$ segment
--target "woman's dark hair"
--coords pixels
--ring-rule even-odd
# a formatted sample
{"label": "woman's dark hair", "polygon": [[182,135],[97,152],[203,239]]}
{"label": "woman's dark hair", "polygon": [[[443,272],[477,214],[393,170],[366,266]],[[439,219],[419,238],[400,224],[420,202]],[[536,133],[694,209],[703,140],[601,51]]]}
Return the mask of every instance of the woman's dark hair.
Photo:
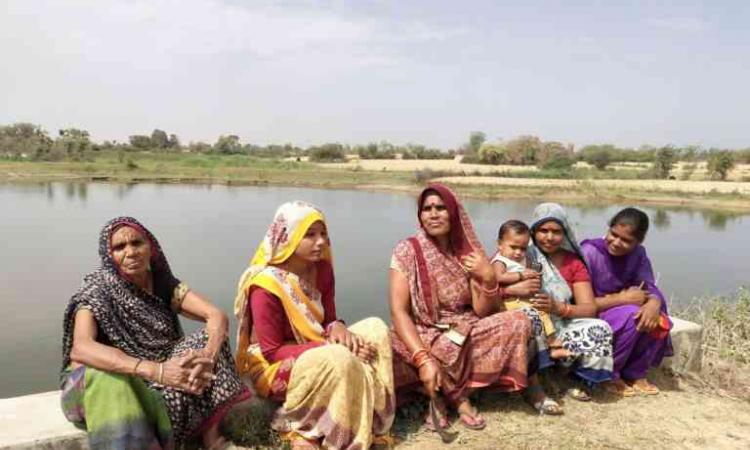
{"label": "woman's dark hair", "polygon": [[609,226],[612,227],[616,225],[627,225],[633,228],[633,234],[639,242],[643,242],[646,236],[649,226],[649,219],[647,214],[637,208],[628,207],[615,214],[610,221]]}
{"label": "woman's dark hair", "polygon": [[509,231],[513,231],[517,234],[530,234],[529,228],[524,222],[517,220],[508,220],[502,224],[498,231],[498,240],[502,240]]}

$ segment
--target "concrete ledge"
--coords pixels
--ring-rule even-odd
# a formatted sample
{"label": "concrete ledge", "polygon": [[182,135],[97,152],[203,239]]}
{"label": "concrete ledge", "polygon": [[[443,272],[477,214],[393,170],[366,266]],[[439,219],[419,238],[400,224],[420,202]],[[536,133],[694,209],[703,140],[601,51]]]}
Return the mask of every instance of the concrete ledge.
{"label": "concrete ledge", "polygon": [[78,429],[68,422],[62,413],[60,405],[60,390],[0,400],[0,449],[26,450],[31,449],[67,449],[72,450],[87,449],[88,445],[85,432]]}
{"label": "concrete ledge", "polygon": [[[76,428],[65,419],[60,407],[60,390],[6,399],[0,399],[0,450],[28,450],[32,449],[77,450],[88,448],[85,432]],[[671,332],[675,355],[671,358],[666,358],[663,365],[679,373],[691,372],[697,373],[701,370],[702,356],[701,341],[703,329],[699,324],[672,317],[674,326]]]}
{"label": "concrete ledge", "polygon": [[669,358],[665,358],[662,366],[670,368],[677,373],[692,373],[697,374],[701,372],[703,354],[702,349],[702,337],[703,329],[701,325],[681,319],[672,316],[673,328],[670,333],[673,345],[674,352],[674,356]]}

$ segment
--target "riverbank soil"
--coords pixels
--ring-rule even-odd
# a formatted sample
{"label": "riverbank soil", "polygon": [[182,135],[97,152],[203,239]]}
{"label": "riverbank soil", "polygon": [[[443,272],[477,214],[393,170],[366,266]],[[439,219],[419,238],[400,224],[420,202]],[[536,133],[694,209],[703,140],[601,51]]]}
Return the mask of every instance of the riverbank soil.
{"label": "riverbank soil", "polygon": [[517,395],[490,394],[480,397],[477,403],[489,426],[483,431],[469,431],[454,421],[453,428],[460,431],[460,436],[453,444],[443,446],[437,434],[418,427],[417,420],[408,425],[397,425],[397,434],[401,440],[395,449],[401,450],[446,448],[479,449],[634,449],[650,448],[671,449],[750,449],[750,401],[729,398],[677,379],[664,376],[656,382],[663,391],[657,396],[639,396],[628,398],[618,398],[598,391],[591,402],[580,402],[564,397],[559,399],[565,410],[563,417],[540,416]]}

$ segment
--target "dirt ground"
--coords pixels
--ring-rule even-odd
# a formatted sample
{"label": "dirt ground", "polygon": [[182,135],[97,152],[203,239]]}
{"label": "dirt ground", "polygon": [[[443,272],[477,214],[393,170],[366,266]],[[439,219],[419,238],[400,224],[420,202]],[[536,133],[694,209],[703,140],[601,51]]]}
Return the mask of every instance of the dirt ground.
{"label": "dirt ground", "polygon": [[453,184],[487,185],[537,187],[549,187],[571,188],[584,186],[586,187],[607,189],[611,188],[661,192],[681,192],[701,194],[710,193],[716,193],[750,195],[750,182],[691,181],[673,180],[574,180],[519,178],[487,177],[478,176],[441,177],[440,180]]}
{"label": "dirt ground", "polygon": [[750,402],[730,399],[701,391],[682,382],[660,383],[662,393],[657,396],[641,396],[625,399],[615,398],[604,393],[597,393],[592,402],[584,403],[562,397],[566,414],[558,417],[540,416],[519,397],[499,394],[489,394],[479,399],[479,406],[488,424],[486,430],[474,431],[465,429],[454,422],[453,429],[461,431],[457,442],[443,445],[436,433],[417,428],[399,434],[402,441],[394,448],[401,450],[446,448],[481,449],[637,449],[647,448],[668,449],[750,449]]}
{"label": "dirt ground", "polygon": [[[414,171],[427,169],[459,173],[472,173],[476,172],[485,174],[495,172],[537,171],[537,166],[497,165],[471,164],[462,164],[459,156],[453,160],[362,160],[352,155],[347,163],[326,163],[325,166],[346,169],[353,169],[358,167],[362,170]],[[750,164],[738,164],[728,175],[728,181],[750,181]],[[690,178],[691,181],[704,181],[707,176],[706,162],[699,162],[696,166]],[[647,163],[617,163],[609,166],[615,170],[624,169],[648,169],[651,165]],[[684,168],[688,163],[681,162],[676,164],[675,168],[672,173],[677,179],[681,180]],[[578,162],[575,167],[590,168],[591,166],[584,162]]]}

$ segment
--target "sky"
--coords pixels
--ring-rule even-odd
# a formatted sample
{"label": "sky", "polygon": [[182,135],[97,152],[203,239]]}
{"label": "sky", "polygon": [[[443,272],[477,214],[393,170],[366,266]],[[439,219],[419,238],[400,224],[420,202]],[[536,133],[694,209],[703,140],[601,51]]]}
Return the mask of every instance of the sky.
{"label": "sky", "polygon": [[387,140],[395,144],[416,143],[447,149],[459,147],[472,131],[484,131],[492,141],[528,134],[579,146],[597,142],[636,147],[643,144],[737,148],[750,148],[750,1],[733,1],[447,1],[336,1],[266,2],[193,0],[71,1],[3,0],[0,5],[0,125],[23,121],[39,124],[55,135],[58,128],[75,127],[89,130],[93,139],[126,141],[131,134],[149,134],[155,127],[178,135],[183,143],[195,141],[215,142],[219,135],[236,134],[246,143],[312,145],[328,142],[356,144]]}

